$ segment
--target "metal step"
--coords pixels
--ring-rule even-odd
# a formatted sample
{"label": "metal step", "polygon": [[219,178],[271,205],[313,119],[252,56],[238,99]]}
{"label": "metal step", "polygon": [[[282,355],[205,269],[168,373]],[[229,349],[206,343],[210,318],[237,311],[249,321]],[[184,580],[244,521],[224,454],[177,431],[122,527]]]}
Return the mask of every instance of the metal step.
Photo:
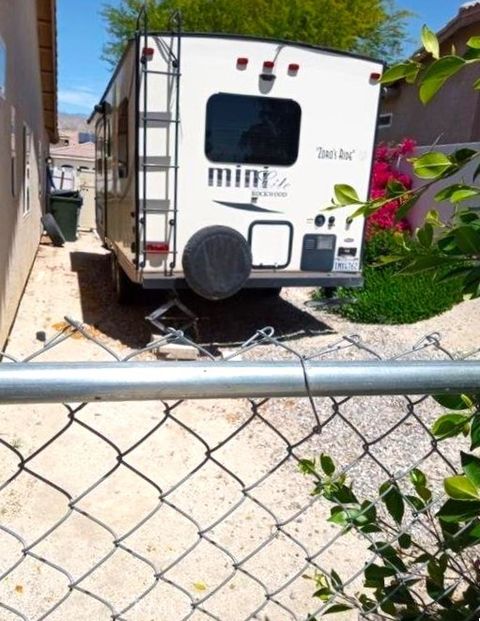
{"label": "metal step", "polygon": [[174,211],[170,207],[171,201],[168,199],[147,199],[145,202],[145,211],[148,213],[168,213]]}
{"label": "metal step", "polygon": [[141,114],[140,118],[142,122],[146,123],[147,127],[157,127],[163,125],[167,126],[171,124],[179,123],[179,120],[172,118],[172,112],[148,112],[145,114]]}
{"label": "metal step", "polygon": [[181,73],[177,71],[164,71],[154,70],[144,69],[143,73],[156,75],[160,75],[176,77],[181,77]]}
{"label": "metal step", "polygon": [[141,167],[145,168],[149,171],[163,171],[171,169],[178,169],[178,166],[172,165],[170,156],[149,156],[141,162]]}

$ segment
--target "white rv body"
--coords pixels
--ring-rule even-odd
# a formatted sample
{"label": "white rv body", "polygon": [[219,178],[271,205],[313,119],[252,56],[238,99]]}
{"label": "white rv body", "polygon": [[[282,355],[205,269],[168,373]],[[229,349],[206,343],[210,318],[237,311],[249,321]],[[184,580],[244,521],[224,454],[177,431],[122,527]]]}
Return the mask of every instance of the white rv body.
{"label": "white rv body", "polygon": [[183,34],[142,34],[131,41],[93,118],[97,135],[97,221],[99,233],[116,257],[124,275],[145,288],[174,288],[186,286],[183,253],[193,235],[204,228],[221,225],[241,234],[250,247],[252,268],[244,287],[319,286],[360,286],[364,218],[351,218],[354,207],[325,211],[331,200],[335,183],[353,185],[363,200],[368,196],[380,95],[378,80],[384,66],[376,61],[306,45],[235,36]]}

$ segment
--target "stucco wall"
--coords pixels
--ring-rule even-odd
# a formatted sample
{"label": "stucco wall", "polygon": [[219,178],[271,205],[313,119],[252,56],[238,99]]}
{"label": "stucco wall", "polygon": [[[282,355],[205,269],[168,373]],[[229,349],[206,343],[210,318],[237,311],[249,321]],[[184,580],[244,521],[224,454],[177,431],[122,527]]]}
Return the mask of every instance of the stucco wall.
{"label": "stucco wall", "polygon": [[[40,219],[44,201],[45,183],[40,182],[44,175],[44,160],[48,150],[48,141],[44,126],[35,0],[16,0],[12,2],[0,2],[0,36],[6,45],[6,79],[5,98],[0,97],[0,311],[0,349],[5,342],[34,259],[41,234]],[[24,124],[28,125],[31,135],[31,159],[29,188],[25,184],[23,135]],[[16,155],[14,169],[16,184],[15,196],[12,191],[12,107],[15,111],[15,121],[13,129],[15,137]],[[30,198],[30,211],[24,214],[24,193],[29,189]],[[35,312],[32,308],[32,318]]]}
{"label": "stucco wall", "polygon": [[[415,138],[420,146],[436,143],[447,144],[479,141],[480,137],[480,92],[473,90],[473,84],[480,76],[480,68],[476,65],[472,65],[450,79],[444,87],[428,105],[423,105],[418,96],[418,85],[410,85],[403,83],[397,85],[398,95],[394,94],[382,103],[381,114],[393,113],[392,126],[378,129],[378,141],[398,142],[407,137]],[[478,36],[480,25],[476,24],[460,30],[453,37],[442,43],[442,53],[449,54],[453,43],[457,48],[457,52],[461,54],[465,49],[465,42],[472,36]]]}

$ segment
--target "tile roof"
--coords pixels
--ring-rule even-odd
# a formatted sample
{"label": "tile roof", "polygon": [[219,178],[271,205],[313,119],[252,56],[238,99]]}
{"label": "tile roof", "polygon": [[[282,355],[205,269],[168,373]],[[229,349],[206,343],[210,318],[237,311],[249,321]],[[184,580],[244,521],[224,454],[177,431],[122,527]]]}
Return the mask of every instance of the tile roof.
{"label": "tile roof", "polygon": [[50,155],[52,158],[59,157],[74,159],[84,159],[93,161],[95,158],[95,145],[92,141],[80,144],[71,144],[67,146],[52,146],[50,150]]}

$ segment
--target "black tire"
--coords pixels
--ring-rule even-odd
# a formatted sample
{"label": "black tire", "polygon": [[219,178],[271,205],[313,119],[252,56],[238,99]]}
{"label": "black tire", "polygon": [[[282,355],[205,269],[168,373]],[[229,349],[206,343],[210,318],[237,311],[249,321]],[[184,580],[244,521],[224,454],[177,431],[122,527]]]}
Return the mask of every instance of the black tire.
{"label": "black tire", "polygon": [[128,305],[133,304],[136,300],[138,292],[138,286],[130,280],[120,265],[114,253],[112,251],[111,258],[112,282],[116,301],[122,305]]}
{"label": "black tire", "polygon": [[209,300],[221,300],[231,297],[243,288],[250,275],[252,266],[252,257],[250,248],[245,238],[237,231],[228,227],[216,225],[207,227],[194,234],[187,243],[182,257],[183,269],[187,283],[192,290],[200,296]]}
{"label": "black tire", "polygon": [[50,212],[42,216],[41,221],[46,232],[55,247],[63,247],[66,241],[61,230],[56,221],[54,217]]}

